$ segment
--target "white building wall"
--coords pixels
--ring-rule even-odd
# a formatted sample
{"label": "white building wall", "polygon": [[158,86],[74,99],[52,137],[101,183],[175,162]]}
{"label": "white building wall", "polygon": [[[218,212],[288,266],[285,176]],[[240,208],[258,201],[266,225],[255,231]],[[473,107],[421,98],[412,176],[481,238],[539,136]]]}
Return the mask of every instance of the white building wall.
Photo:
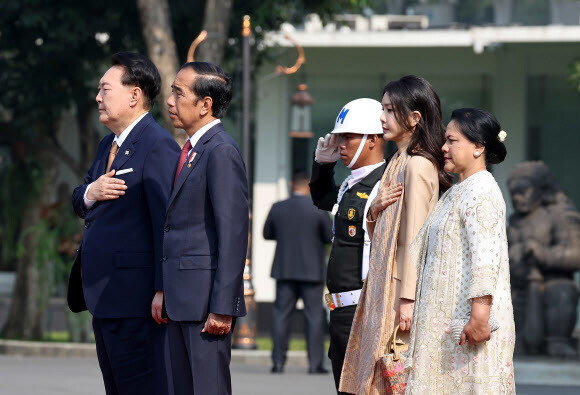
{"label": "white building wall", "polygon": [[275,250],[275,242],[263,239],[263,227],[271,206],[276,202],[288,198],[288,180],[290,169],[290,163],[288,130],[289,96],[287,77],[279,76],[262,82],[258,78],[258,82],[255,145],[254,177],[252,211],[252,264],[253,282],[255,290],[255,298],[257,302],[269,302],[275,299],[275,281],[269,277]]}

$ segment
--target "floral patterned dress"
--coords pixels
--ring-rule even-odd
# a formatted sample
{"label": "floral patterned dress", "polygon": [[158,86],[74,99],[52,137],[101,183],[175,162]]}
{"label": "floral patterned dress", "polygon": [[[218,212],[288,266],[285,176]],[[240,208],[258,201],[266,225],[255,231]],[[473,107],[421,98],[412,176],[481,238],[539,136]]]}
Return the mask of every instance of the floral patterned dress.
{"label": "floral patterned dress", "polygon": [[[505,204],[499,188],[492,175],[486,171],[480,171],[454,186],[444,194],[411,246],[411,253],[418,263],[418,283],[407,367],[409,371],[406,394],[515,394],[513,362],[515,331],[510,285],[508,252],[505,222],[506,216]],[[492,333],[490,340],[476,346],[465,343],[461,346],[451,338],[450,324],[452,320],[469,317],[472,298],[492,294],[493,300],[491,311],[500,328]]]}

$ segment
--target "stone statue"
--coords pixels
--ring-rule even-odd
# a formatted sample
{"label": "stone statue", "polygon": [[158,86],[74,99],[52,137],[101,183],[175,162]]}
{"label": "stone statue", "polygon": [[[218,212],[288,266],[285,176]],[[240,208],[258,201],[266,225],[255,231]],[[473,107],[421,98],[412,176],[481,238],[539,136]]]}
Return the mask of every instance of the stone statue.
{"label": "stone statue", "polygon": [[580,215],[558,184],[554,175],[542,161],[520,163],[515,168],[508,180],[514,211],[509,220],[508,234],[511,280],[516,328],[516,355],[541,354],[566,358],[578,358],[578,348],[571,335],[576,323],[579,292],[573,277],[575,271],[580,270]]}

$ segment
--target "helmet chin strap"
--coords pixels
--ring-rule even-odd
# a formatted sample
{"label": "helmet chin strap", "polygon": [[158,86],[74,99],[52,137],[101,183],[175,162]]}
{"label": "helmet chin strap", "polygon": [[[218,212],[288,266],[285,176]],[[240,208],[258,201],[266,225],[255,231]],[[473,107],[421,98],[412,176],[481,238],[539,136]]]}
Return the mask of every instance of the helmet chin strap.
{"label": "helmet chin strap", "polygon": [[350,169],[355,165],[359,157],[366,142],[367,138],[368,135],[366,133],[361,140],[359,144],[359,146],[353,158],[347,167]]}

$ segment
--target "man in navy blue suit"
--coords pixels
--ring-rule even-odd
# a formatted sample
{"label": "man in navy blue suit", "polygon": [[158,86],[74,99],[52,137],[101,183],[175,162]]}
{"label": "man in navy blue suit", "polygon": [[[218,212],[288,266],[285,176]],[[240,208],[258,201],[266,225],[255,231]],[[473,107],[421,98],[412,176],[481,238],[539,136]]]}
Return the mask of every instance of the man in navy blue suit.
{"label": "man in navy blue suit", "polygon": [[88,309],[93,316],[93,325],[99,361],[107,394],[168,394],[168,384],[165,359],[166,326],[161,317],[163,293],[162,258],[163,254],[163,222],[180,148],[170,134],[156,123],[149,112],[160,89],[161,78],[155,65],[147,58],[138,54],[124,52],[113,55],[112,65],[100,80],[96,100],[98,104],[100,121],[113,132],[100,141],[95,159],[84,180],[73,192],[73,207],[78,216],[85,219],[85,232],[71,272],[69,283],[68,302],[71,311],[78,312]]}
{"label": "man in navy blue suit", "polygon": [[198,395],[231,394],[231,383],[229,367],[231,352],[231,331],[236,317],[245,315],[243,277],[248,239],[249,214],[248,209],[248,187],[245,168],[238,146],[225,131],[220,120],[224,115],[231,100],[231,79],[217,65],[201,62],[191,62],[185,64],[178,73],[172,86],[173,92],[167,101],[174,127],[184,129],[189,137],[181,153],[173,180],[174,186],[169,200],[164,227],[165,233],[163,254],[164,296],[168,319],[168,332],[173,383],[176,394]]}
{"label": "man in navy blue suit", "polygon": [[328,373],[323,364],[325,312],[322,304],[326,266],[326,257],[324,245],[332,242],[332,223],[328,214],[314,206],[310,197],[309,182],[310,178],[307,173],[299,172],[294,175],[291,183],[293,195],[289,198],[273,205],[264,224],[263,235],[266,240],[276,240],[277,244],[271,274],[276,281],[276,296],[272,316],[272,336],[273,344],[272,357],[273,365],[271,373],[283,373],[289,339],[290,320],[298,299],[302,298],[304,305],[305,331],[309,365],[309,373],[316,374]]}

